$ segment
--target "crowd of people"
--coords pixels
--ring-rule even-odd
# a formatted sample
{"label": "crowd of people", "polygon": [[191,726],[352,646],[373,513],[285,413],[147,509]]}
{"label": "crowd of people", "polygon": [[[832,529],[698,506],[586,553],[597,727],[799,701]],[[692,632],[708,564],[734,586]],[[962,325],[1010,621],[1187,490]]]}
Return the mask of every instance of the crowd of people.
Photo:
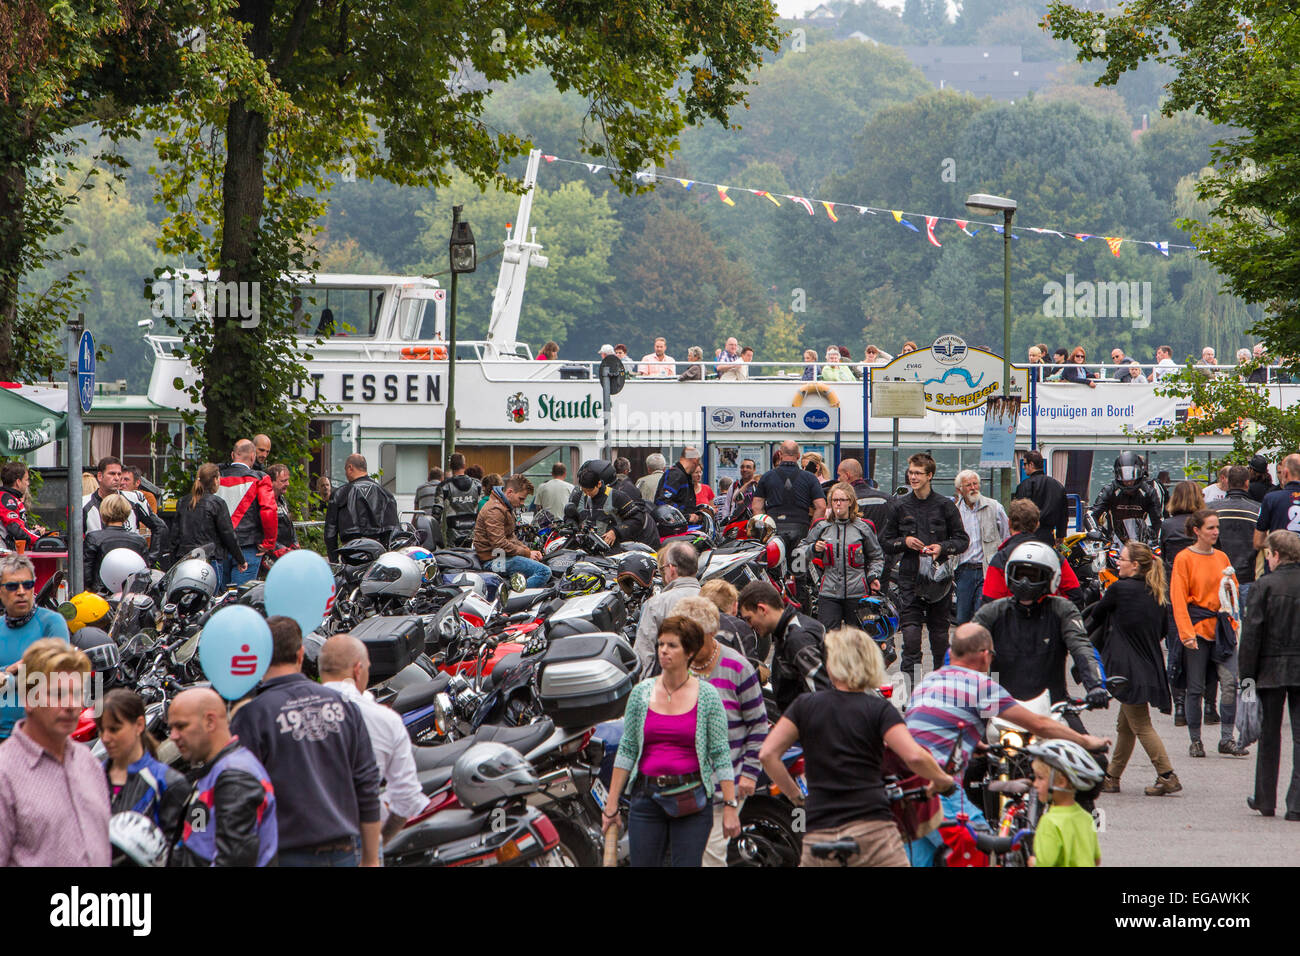
{"label": "crowd of people", "polygon": [[[684,382],[711,379],[738,381],[764,375],[797,373],[785,363],[755,362],[755,348],[741,345],[736,337],[729,337],[723,346],[714,350],[712,361],[706,361],[703,347],[688,346],[685,361],[679,361],[667,352],[667,339],[659,336],[653,341],[653,350],[638,361],[630,356],[627,344],[602,345],[598,356],[614,355],[622,362],[626,375],[647,378],[675,378]],[[1089,363],[1085,346],[1050,348],[1046,343],[1030,346],[1025,357],[1034,381],[1078,383],[1095,387],[1098,382],[1154,383],[1181,370],[1183,366],[1174,362],[1173,347],[1163,344],[1145,361],[1128,355],[1123,348],[1111,348],[1107,361]],[[897,357],[877,344],[868,344],[856,362],[852,346],[833,343],[820,352],[811,348],[803,350],[801,380],[806,381],[849,382],[862,380],[865,368],[887,365]],[[1231,361],[1220,361],[1213,346],[1202,348],[1199,361],[1186,360],[1209,377],[1235,375],[1240,381],[1258,384],[1290,382],[1289,376],[1275,367],[1280,361],[1268,355],[1262,342],[1250,348],[1239,348]],[[540,360],[559,360],[559,345],[549,341],[536,358]],[[918,349],[917,343],[908,339],[898,350],[898,357]]]}

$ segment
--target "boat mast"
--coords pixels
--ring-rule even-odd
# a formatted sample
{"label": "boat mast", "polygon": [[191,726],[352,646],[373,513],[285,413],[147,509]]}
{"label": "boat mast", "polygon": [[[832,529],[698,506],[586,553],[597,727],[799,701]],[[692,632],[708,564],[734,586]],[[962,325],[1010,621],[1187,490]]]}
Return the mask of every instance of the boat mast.
{"label": "boat mast", "polygon": [[541,246],[535,241],[537,229],[533,228],[533,241],[527,241],[541,149],[530,151],[518,213],[512,230],[508,231],[497,287],[494,296],[487,340],[490,354],[513,354],[517,344],[516,339],[527,272],[530,265],[546,268],[549,260],[541,254]]}

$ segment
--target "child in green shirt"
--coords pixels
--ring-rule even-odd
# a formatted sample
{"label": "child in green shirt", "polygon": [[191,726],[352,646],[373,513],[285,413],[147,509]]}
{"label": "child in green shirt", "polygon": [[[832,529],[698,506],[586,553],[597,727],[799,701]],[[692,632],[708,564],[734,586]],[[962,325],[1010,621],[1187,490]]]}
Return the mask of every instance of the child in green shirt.
{"label": "child in green shirt", "polygon": [[1100,865],[1101,855],[1095,824],[1091,815],[1077,804],[1075,790],[1067,776],[1040,759],[1034,759],[1035,786],[1040,802],[1049,807],[1039,820],[1034,837],[1031,866],[1058,867],[1091,867]]}

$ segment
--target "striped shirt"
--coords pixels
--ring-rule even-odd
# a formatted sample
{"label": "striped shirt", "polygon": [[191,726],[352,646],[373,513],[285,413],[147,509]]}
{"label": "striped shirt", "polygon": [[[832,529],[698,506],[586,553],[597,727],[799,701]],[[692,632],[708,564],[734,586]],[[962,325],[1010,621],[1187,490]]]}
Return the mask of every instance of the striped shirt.
{"label": "striped shirt", "polygon": [[728,737],[732,762],[737,777],[744,776],[757,780],[761,771],[758,751],[770,728],[758,675],[752,666],[741,654],[718,642],[718,659],[706,678],[719,692],[728,723]]}
{"label": "striped shirt", "polygon": [[958,776],[978,742],[983,739],[987,720],[1018,704],[1001,685],[985,674],[958,665],[947,665],[933,671],[921,680],[908,702],[906,725],[913,738],[930,752],[941,767],[945,766],[960,736],[960,752],[956,766],[950,773]]}

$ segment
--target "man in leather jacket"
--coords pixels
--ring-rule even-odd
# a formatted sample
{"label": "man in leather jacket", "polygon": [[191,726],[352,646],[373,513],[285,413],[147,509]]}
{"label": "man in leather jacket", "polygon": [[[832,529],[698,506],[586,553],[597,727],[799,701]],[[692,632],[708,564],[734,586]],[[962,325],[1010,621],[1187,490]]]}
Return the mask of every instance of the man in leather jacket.
{"label": "man in leather jacket", "polygon": [[196,784],[184,812],[181,832],[164,834],[173,848],[170,866],[267,866],[275,860],[278,847],[276,801],[269,775],[259,761],[230,734],[225,702],[210,688],[193,688],[176,695],[169,708],[170,738],[191,766],[190,776]]}
{"label": "man in leather jacket", "polygon": [[[972,620],[993,634],[995,659],[992,668],[999,682],[1016,700],[1029,700],[1048,690],[1053,703],[1066,699],[1065,656],[1072,656],[1090,703],[1104,705],[1108,697],[1100,675],[1100,669],[1078,609],[1068,599],[1052,593],[1060,584],[1060,563],[1052,548],[1037,540],[1020,545],[1007,561],[1006,578],[1012,595],[981,606]],[[1081,734],[1081,722],[1066,720]]]}
{"label": "man in leather jacket", "polygon": [[571,493],[565,515],[587,521],[602,515],[609,530],[604,531],[603,538],[607,545],[631,541],[641,542],[655,549],[660,543],[657,527],[648,507],[633,486],[631,494],[626,487],[608,484],[614,479],[614,468],[608,461],[592,460],[583,464],[578,473],[579,486]]}
{"label": "man in leather jacket", "polygon": [[479,481],[465,473],[466,467],[464,456],[459,453],[453,453],[448,460],[448,468],[451,473],[438,487],[437,498],[443,509],[444,538],[450,546],[456,544],[458,538],[462,538],[472,532],[478,510],[478,502],[483,492]]}
{"label": "man in leather jacket", "polygon": [[691,477],[700,460],[700,452],[692,447],[686,447],[678,462],[664,472],[654,496],[653,505],[667,504],[676,508],[693,523],[700,519]]}
{"label": "man in leather jacket", "polygon": [[771,683],[777,708],[782,712],[802,693],[828,689],[832,686],[824,665],[823,642],[825,630],[819,622],[783,605],[780,594],[769,583],[756,581],[750,583],[741,591],[738,602],[740,615],[753,629],[759,638],[770,637],[772,645]]}
{"label": "man in leather jacket", "polygon": [[22,462],[5,462],[0,469],[0,483],[4,487],[0,491],[0,544],[7,544],[12,548],[15,541],[24,540],[29,549],[35,544],[45,529],[28,523],[24,499],[30,480],[28,466]]}
{"label": "man in leather jacket", "polygon": [[348,481],[333,493],[327,509],[324,528],[325,545],[331,561],[337,560],[338,545],[362,537],[372,538],[386,546],[389,536],[398,523],[397,507],[393,495],[368,476],[367,460],[357,453],[348,457],[345,464],[345,473]]}

